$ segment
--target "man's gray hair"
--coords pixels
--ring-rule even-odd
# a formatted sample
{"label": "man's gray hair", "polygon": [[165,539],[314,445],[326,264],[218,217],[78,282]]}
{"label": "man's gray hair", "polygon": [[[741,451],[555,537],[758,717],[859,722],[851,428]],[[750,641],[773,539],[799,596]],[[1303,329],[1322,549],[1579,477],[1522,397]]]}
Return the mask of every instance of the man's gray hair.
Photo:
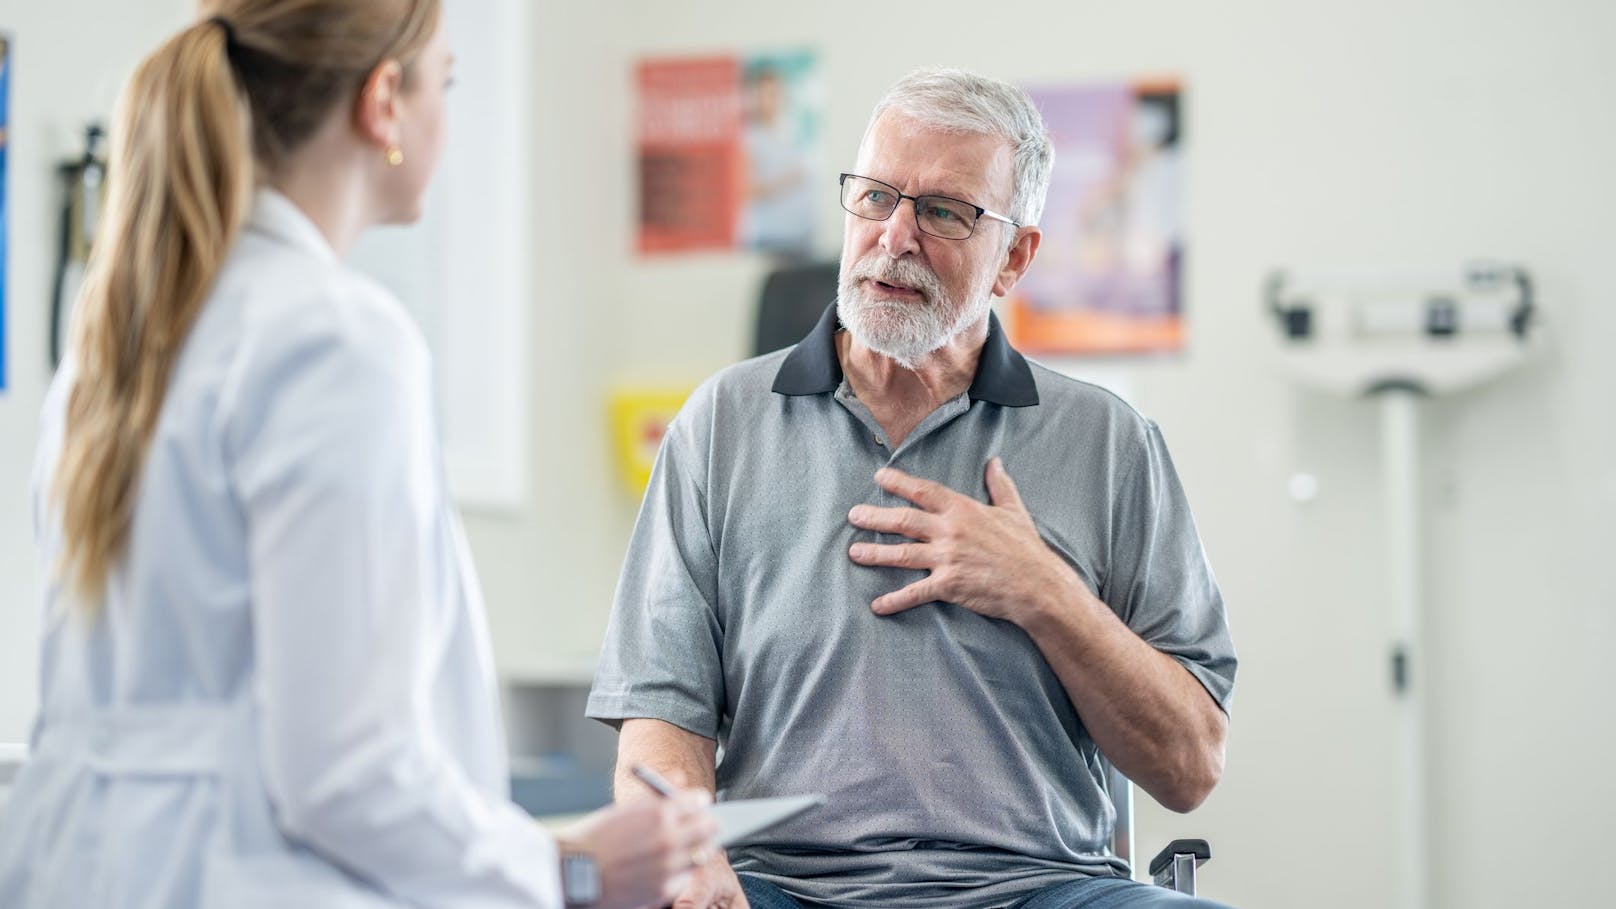
{"label": "man's gray hair", "polygon": [[1008,216],[1023,225],[1036,225],[1043,211],[1052,172],[1054,152],[1045,121],[1025,91],[1016,86],[959,69],[930,68],[913,71],[891,87],[874,108],[865,135],[866,142],[879,116],[892,109],[935,129],[951,132],[1000,136],[1010,143],[1014,153],[1014,190]]}

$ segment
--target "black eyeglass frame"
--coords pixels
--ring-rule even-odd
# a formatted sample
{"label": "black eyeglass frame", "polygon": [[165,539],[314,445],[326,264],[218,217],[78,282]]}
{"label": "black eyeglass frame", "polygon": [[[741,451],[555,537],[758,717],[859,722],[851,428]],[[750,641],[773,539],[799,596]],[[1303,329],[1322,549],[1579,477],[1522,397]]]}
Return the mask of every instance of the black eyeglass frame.
{"label": "black eyeglass frame", "polygon": [[[969,201],[937,194],[906,195],[890,184],[866,176],[844,172],[839,175],[838,184],[843,191],[839,193],[839,200],[844,210],[866,220],[879,221],[889,220],[906,198],[912,202],[917,228],[929,236],[952,240],[965,240],[974,235],[976,223],[984,216],[1009,224],[1016,228],[1023,227],[1020,223],[1006,216],[987,209]],[[938,234],[926,229],[921,223],[918,203],[924,199],[938,199],[963,205],[975,210],[976,214],[969,233],[962,237],[951,237]],[[890,190],[896,199],[887,215],[881,218],[873,218],[850,209],[845,199],[845,182],[851,177],[867,181]]]}

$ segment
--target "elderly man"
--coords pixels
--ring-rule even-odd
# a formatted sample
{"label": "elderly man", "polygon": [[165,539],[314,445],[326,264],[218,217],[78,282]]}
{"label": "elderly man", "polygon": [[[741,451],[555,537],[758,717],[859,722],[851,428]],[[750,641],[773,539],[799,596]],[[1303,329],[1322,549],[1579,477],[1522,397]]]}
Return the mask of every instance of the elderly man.
{"label": "elderly man", "polygon": [[1010,347],[989,305],[1014,287],[1034,260],[1053,155],[1043,120],[1020,89],[960,71],[925,71],[904,78],[879,102],[840,194],[846,214],[838,301],[799,345],[725,369],[697,391],[669,428],[632,541],[588,713],[620,727],[618,797],[646,792],[627,769],[640,762],[683,784],[711,787],[723,799],[824,791],[827,804],[703,865],[676,906],[974,909],[1213,905],[1125,879],[1128,868],[1108,848],[1114,815],[1104,786],[1109,762],[1172,810],[1194,809],[1220,778],[1235,662],[1222,602],[1158,428],[1111,394],[1030,363]]}

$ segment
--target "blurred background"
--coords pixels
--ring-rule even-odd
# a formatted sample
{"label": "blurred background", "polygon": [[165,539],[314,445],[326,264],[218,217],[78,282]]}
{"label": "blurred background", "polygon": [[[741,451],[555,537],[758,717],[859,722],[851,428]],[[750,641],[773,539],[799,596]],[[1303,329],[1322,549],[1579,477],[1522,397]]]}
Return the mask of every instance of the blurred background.
{"label": "blurred background", "polygon": [[[1202,872],[1200,893],[1243,907],[1405,906],[1408,856],[1424,853],[1423,905],[1443,909],[1583,904],[1616,823],[1616,714],[1603,690],[1616,623],[1616,354],[1616,274],[1608,248],[1616,237],[1615,5],[1603,0],[1360,0],[1354,3],[1270,0],[987,3],[447,0],[461,73],[449,103],[489,129],[458,132],[421,228],[378,238],[357,254],[409,297],[439,354],[446,443],[488,604],[516,757],[539,809],[571,810],[601,798],[613,734],[579,718],[637,503],[617,405],[667,398],[752,352],[760,288],[783,258],[771,239],[667,250],[648,237],[644,181],[650,60],[781,60],[789,81],[813,87],[811,237],[780,241],[798,259],[834,259],[841,239],[834,175],[852,165],[871,104],[901,75],[920,64],[960,65],[1036,89],[1168,79],[1179,88],[1182,242],[1179,335],[1156,353],[1050,354],[1051,365],[1115,388],[1163,428],[1224,591],[1241,660],[1224,781],[1200,810],[1178,817],[1141,798],[1137,837],[1147,854],[1175,835],[1209,838],[1215,858]],[[7,41],[4,113],[4,292],[0,320],[0,742],[26,741],[34,707],[38,589],[28,492],[38,410],[51,370],[50,334],[66,164],[83,154],[85,125],[108,120],[120,82],[142,56],[194,15],[187,0],[0,0],[0,33]],[[1275,269],[1454,270],[1483,258],[1529,271],[1539,306],[1530,353],[1501,376],[1420,403],[1417,499],[1422,580],[1412,684],[1423,700],[1421,789],[1407,790],[1399,756],[1409,733],[1388,665],[1395,627],[1379,402],[1300,383],[1263,292]],[[1409,817],[1424,817],[1424,841],[1410,846]]]}

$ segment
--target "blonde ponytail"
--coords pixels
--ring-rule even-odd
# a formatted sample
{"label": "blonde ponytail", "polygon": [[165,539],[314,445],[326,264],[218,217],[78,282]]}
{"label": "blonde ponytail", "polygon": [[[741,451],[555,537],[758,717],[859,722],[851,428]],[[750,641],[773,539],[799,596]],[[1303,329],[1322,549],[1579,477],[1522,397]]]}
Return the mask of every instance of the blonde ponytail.
{"label": "blonde ponytail", "polygon": [[343,102],[351,102],[367,74],[386,59],[402,63],[408,84],[413,64],[439,24],[440,0],[202,0],[202,20],[171,39],[142,63],[124,90],[114,124],[107,204],[74,316],[73,345],[78,371],[68,404],[65,437],[53,491],[61,507],[65,548],[61,570],[93,614],[98,611],[108,573],[127,548],[145,455],[156,427],[173,366],[247,215],[258,175],[274,176]]}
{"label": "blonde ponytail", "polygon": [[250,112],[230,66],[225,29],[204,21],[176,35],[140,65],[123,91],[113,131],[107,205],[81,294],[75,306],[72,334],[77,376],[68,404],[65,443],[56,474],[66,545],[63,569],[87,604],[98,604],[108,570],[126,547],[137,494],[137,480],[161,407],[173,364],[250,206],[254,180]]}

